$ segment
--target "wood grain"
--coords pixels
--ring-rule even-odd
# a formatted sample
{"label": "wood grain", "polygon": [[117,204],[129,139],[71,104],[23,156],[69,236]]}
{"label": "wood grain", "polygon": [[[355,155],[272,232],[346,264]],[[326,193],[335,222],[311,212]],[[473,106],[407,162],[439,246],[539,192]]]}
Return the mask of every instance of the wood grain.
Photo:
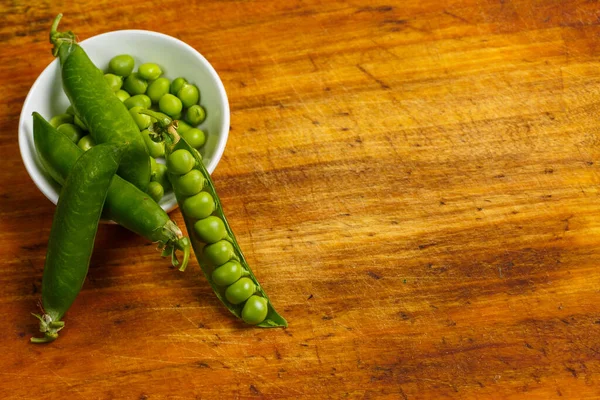
{"label": "wood grain", "polygon": [[[328,1],[305,0],[173,2],[43,1],[29,3],[19,0],[0,4],[3,56],[0,62],[0,154],[2,158],[0,202],[0,313],[5,333],[0,345],[1,398],[168,399],[293,399],[505,399],[600,398],[600,230],[598,154],[600,75],[600,7],[593,1],[484,0]],[[248,329],[233,319],[214,297],[195,262],[184,275],[166,265],[152,245],[116,226],[101,227],[87,282],[66,319],[68,327],[58,341],[44,347],[28,344],[37,327],[29,313],[36,311],[46,247],[54,208],[30,181],[18,154],[17,129],[21,106],[33,81],[51,60],[47,35],[51,19],[60,11],[81,39],[116,29],[150,29],[178,37],[199,50],[215,67],[226,86],[232,110],[230,139],[214,178],[231,224],[259,280],[291,326],[284,330]],[[178,210],[172,216],[182,225]]]}

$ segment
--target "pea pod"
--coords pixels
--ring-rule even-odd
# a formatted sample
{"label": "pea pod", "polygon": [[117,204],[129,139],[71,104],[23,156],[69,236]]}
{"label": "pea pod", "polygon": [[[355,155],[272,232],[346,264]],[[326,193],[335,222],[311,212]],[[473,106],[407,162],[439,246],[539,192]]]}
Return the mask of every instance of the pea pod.
{"label": "pea pod", "polygon": [[[188,262],[190,251],[190,244],[188,238],[184,237],[174,221],[170,220],[167,213],[153,200],[145,193],[118,176],[115,176],[109,187],[102,217],[113,221],[153,242],[157,242],[164,255],[171,255],[173,266],[180,266],[179,270],[184,270]],[[51,125],[39,113],[33,113],[34,141],[36,150],[42,164],[49,173],[59,184],[64,185],[69,173],[84,151]],[[175,253],[176,249],[183,251],[183,260],[179,263]]]}
{"label": "pea pod", "polygon": [[[247,323],[261,327],[287,327],[287,322],[273,307],[269,299],[252,272],[228,223],[212,180],[201,159],[200,153],[177,134],[175,123],[165,114],[145,110],[142,112],[153,117],[158,121],[152,129],[165,140],[165,151],[170,179],[186,225],[198,263],[218,298],[234,315]],[[200,171],[204,183],[197,193],[188,192],[189,186],[183,178],[196,171]],[[218,285],[227,280],[219,273],[221,268],[226,268],[225,274],[230,275],[232,261],[238,263],[242,269],[229,286]],[[212,198],[213,204],[206,206],[206,198]],[[187,200],[191,200],[198,206],[190,205]],[[205,197],[196,201],[195,196]],[[190,164],[190,154],[193,160]],[[193,237],[190,232],[196,232]]]}
{"label": "pea pod", "polygon": [[76,44],[75,35],[71,32],[57,32],[57,26],[63,14],[59,14],[54,21],[50,33],[50,43],[54,44],[53,55],[60,58],[63,88],[73,107],[76,115],[89,130],[95,142],[100,144],[107,142],[113,143],[128,144],[118,174],[145,192],[150,180],[151,174],[148,156],[145,145],[136,124],[125,106],[115,94],[105,79],[103,73],[96,67],[82,48]]}
{"label": "pea pod", "polygon": [[40,331],[45,334],[43,338],[30,338],[33,343],[43,343],[53,341],[58,337],[58,333],[64,326],[62,318],[77,297],[86,277],[101,214],[110,183],[117,170],[124,148],[114,144],[105,144],[94,147],[80,157],[73,167],[62,189],[55,212],[49,240],[42,282],[42,296],[43,316],[35,315],[40,321]]}

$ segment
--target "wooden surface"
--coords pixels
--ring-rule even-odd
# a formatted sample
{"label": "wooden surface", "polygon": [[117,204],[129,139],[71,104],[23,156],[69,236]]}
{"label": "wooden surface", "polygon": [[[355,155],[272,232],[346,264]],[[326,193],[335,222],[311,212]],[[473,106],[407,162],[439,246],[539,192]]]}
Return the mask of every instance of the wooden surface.
{"label": "wooden surface", "polygon": [[[0,346],[0,398],[113,399],[296,399],[505,399],[600,398],[600,203],[599,194],[600,4],[594,1],[538,0],[277,1],[115,2],[1,2],[0,121],[0,314],[3,330]],[[66,319],[67,326],[57,342],[42,347],[28,343],[38,326],[30,312],[36,312],[46,247],[54,207],[35,187],[23,167],[17,147],[17,126],[22,103],[34,80],[52,59],[46,37],[52,19],[60,10],[81,39],[111,30],[134,28],[154,30],[178,37],[198,49],[215,67],[226,86],[232,111],[230,139],[214,177],[231,224],[255,273],[290,325],[286,330],[249,329],[234,320],[215,298],[194,261],[184,274],[168,267],[150,244],[117,226],[101,226],[88,280]],[[182,225],[178,210],[172,216]]]}

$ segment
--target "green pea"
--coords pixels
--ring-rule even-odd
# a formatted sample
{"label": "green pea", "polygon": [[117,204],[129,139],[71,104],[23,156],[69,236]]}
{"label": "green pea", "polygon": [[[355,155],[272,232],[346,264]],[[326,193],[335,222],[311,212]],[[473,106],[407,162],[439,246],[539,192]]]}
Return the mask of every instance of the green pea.
{"label": "green pea", "polygon": [[185,215],[191,218],[200,219],[206,218],[214,212],[215,208],[215,202],[213,198],[210,193],[203,191],[195,195],[184,200],[182,208]]}
{"label": "green pea", "polygon": [[84,131],[88,131],[89,130],[83,121],[76,115],[75,115],[72,122]]}
{"label": "green pea", "polygon": [[77,144],[79,148],[80,148],[84,151],[86,151],[92,148],[95,144],[94,140],[92,139],[91,135],[87,135],[85,136],[84,136],[79,140]]}
{"label": "green pea", "polygon": [[55,116],[51,118],[49,122],[54,128],[58,128],[61,125],[67,123],[73,123],[74,121],[74,116],[70,114],[64,113],[65,114],[60,114]]}
{"label": "green pea", "polygon": [[79,143],[77,142],[82,138],[83,134],[82,130],[76,125],[68,123],[66,123],[61,125],[56,129],[60,132],[64,134],[75,143]]}
{"label": "green pea", "polygon": [[204,144],[206,139],[203,131],[196,128],[192,128],[180,134],[187,141],[189,145],[195,148],[199,148]]}
{"label": "green pea", "polygon": [[139,95],[135,95],[128,98],[123,102],[125,106],[129,109],[133,108],[134,107],[140,107],[146,109],[147,109],[151,106],[151,102],[150,97],[144,94],[137,94]]}
{"label": "green pea", "polygon": [[201,172],[195,169],[193,169],[184,175],[179,176],[176,180],[174,184],[176,188],[179,193],[185,196],[191,196],[196,194],[200,192],[203,188],[206,182]]}
{"label": "green pea", "polygon": [[179,120],[181,119],[183,114],[182,114],[181,110],[180,112],[170,117],[174,120]]}
{"label": "green pea", "polygon": [[141,65],[138,69],[138,72],[140,76],[144,79],[149,80],[154,80],[158,78],[159,78],[162,73],[161,67],[154,63],[146,63]]}
{"label": "green pea", "polygon": [[212,278],[213,282],[219,286],[225,287],[230,285],[237,281],[242,275],[244,271],[240,263],[234,260],[231,260],[216,269],[212,272]]}
{"label": "green pea", "polygon": [[182,77],[179,77],[174,80],[171,83],[170,89],[170,93],[176,95],[183,85],[187,83],[186,79]]}
{"label": "green pea", "polygon": [[228,287],[225,292],[225,296],[230,303],[235,304],[240,304],[246,300],[256,292],[256,286],[253,281],[249,278],[243,277]]}
{"label": "green pea", "polygon": [[161,157],[165,156],[165,147],[164,142],[156,142],[152,140],[150,136],[151,132],[146,129],[141,132],[149,155],[154,158]]}
{"label": "green pea", "polygon": [[164,94],[160,99],[158,104],[160,111],[172,117],[175,116],[181,112],[183,106],[181,100],[175,96],[171,94]]}
{"label": "green pea", "polygon": [[122,85],[123,85],[123,81],[121,77],[110,73],[106,74],[104,74],[104,77],[109,86],[113,92],[116,92],[121,89]]}
{"label": "green pea", "polygon": [[178,120],[178,125],[177,130],[180,134],[192,129],[192,126],[191,126],[182,120]]}
{"label": "green pea", "polygon": [[215,243],[207,245],[203,249],[203,255],[214,265],[221,265],[232,259],[234,254],[234,250],[232,245],[229,241],[225,240],[221,240]]}
{"label": "green pea", "polygon": [[121,89],[116,92],[115,93],[118,98],[123,102],[132,96],[126,91]]}
{"label": "green pea", "polygon": [[210,216],[206,218],[198,221],[194,224],[194,230],[198,238],[202,241],[206,243],[215,243],[227,236],[227,232],[224,224],[222,219],[216,216]]}
{"label": "green pea", "polygon": [[194,85],[190,84],[184,84],[177,92],[177,97],[181,100],[184,107],[189,107],[198,103],[200,97],[200,93],[198,88]]}
{"label": "green pea", "polygon": [[203,122],[206,118],[206,114],[205,110],[202,106],[198,105],[192,105],[186,112],[185,116],[185,120],[192,125],[196,126]]}
{"label": "green pea", "polygon": [[134,67],[135,62],[132,56],[123,54],[124,55],[118,55],[112,58],[109,63],[109,69],[115,74],[120,76],[125,77],[129,76],[132,72]]}
{"label": "green pea", "polygon": [[170,81],[164,77],[160,77],[149,84],[146,94],[150,97],[152,103],[157,104],[162,96],[169,93]]}
{"label": "green pea", "polygon": [[139,73],[133,73],[125,79],[123,87],[130,95],[143,94],[146,92],[148,86],[148,82],[139,75]]}
{"label": "green pea", "polygon": [[256,295],[252,295],[246,302],[242,310],[241,316],[244,321],[245,322],[252,325],[256,325],[264,321],[268,313],[268,304],[267,299]]}
{"label": "green pea", "polygon": [[167,173],[167,169],[166,165],[159,163],[155,162],[155,166],[152,172],[151,180],[157,182],[161,184],[165,190],[169,190],[171,188],[171,184],[168,178]]}
{"label": "green pea", "polygon": [[181,175],[188,173],[193,168],[195,164],[195,160],[191,153],[184,149],[180,149],[173,152],[167,160],[167,167],[169,172],[174,174]]}
{"label": "green pea", "polygon": [[154,201],[159,202],[162,198],[164,195],[164,189],[159,183],[155,181],[151,181],[148,186],[147,193],[152,197]]}
{"label": "green pea", "polygon": [[136,123],[139,129],[142,130],[146,129],[150,126],[152,121],[150,116],[144,114],[140,114],[140,111],[144,109],[141,107],[132,107],[129,111],[130,114]]}
{"label": "green pea", "polygon": [[69,105],[65,112],[67,114],[72,115],[74,116],[75,114],[74,109],[72,105]]}
{"label": "green pea", "polygon": [[156,161],[156,159],[154,157],[150,156],[150,157],[151,175],[155,173],[156,168],[158,164]]}

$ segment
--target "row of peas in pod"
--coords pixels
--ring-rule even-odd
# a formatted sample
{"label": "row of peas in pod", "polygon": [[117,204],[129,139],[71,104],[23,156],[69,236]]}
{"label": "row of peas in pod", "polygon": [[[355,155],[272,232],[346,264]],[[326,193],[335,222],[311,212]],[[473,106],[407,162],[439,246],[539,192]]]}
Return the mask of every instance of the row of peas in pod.
{"label": "row of peas in pod", "polygon": [[[139,112],[145,109],[163,112],[172,118],[178,120],[178,132],[193,148],[200,149],[206,141],[206,133],[197,127],[206,119],[205,109],[200,104],[200,89],[182,76],[171,81],[163,75],[161,67],[154,63],[143,63],[134,73],[135,61],[132,56],[123,54],[114,57],[110,60],[108,70],[104,75],[106,81],[116,95],[127,108],[140,130],[150,157],[152,177],[147,192],[157,203],[172,186],[166,176],[166,167],[163,162],[165,152],[164,143],[153,139],[150,129],[152,118]],[[69,106],[65,113],[54,116],[49,122],[85,151],[95,145],[83,121],[75,115],[73,107]]]}
{"label": "row of peas in pod", "polygon": [[201,251],[203,262],[200,263],[203,269],[209,264],[212,269],[209,280],[220,297],[225,299],[229,309],[249,324],[256,325],[263,323],[269,312],[269,302],[250,270],[245,268],[246,263],[241,258],[241,253],[232,233],[230,233],[216,193],[209,177],[204,175],[200,154],[193,148],[186,149],[184,144],[167,156],[167,168],[188,229],[193,226],[194,239],[192,243],[198,257]]}

